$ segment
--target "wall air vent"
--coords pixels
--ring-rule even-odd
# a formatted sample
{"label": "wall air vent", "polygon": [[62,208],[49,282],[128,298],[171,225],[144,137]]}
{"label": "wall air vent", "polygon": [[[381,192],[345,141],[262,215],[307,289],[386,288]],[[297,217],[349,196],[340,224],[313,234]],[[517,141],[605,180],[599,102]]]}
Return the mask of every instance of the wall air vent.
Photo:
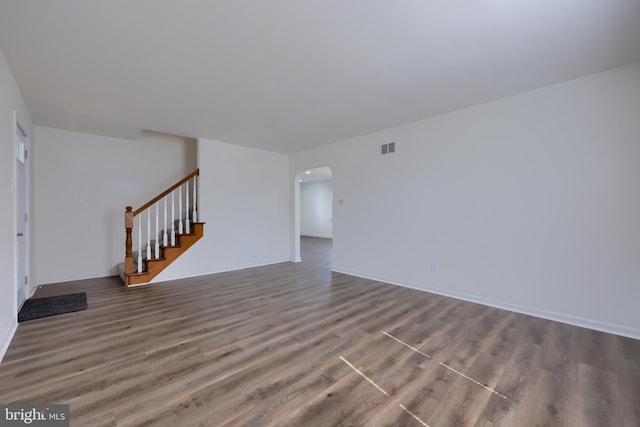
{"label": "wall air vent", "polygon": [[387,154],[394,153],[396,149],[395,144],[396,146],[395,142],[391,142],[391,143],[381,145],[381,154],[383,155]]}

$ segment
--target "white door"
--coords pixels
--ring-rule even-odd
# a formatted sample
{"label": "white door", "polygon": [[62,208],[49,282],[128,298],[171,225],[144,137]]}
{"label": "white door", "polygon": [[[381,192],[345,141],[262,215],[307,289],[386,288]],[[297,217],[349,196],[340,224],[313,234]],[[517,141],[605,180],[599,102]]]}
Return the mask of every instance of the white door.
{"label": "white door", "polygon": [[27,138],[21,128],[17,125],[16,144],[16,182],[17,202],[16,223],[17,237],[16,235],[17,259],[17,277],[16,281],[17,293],[17,311],[19,311],[28,294],[28,280],[26,271],[27,227],[27,212],[26,207],[27,199],[26,162],[25,149]]}

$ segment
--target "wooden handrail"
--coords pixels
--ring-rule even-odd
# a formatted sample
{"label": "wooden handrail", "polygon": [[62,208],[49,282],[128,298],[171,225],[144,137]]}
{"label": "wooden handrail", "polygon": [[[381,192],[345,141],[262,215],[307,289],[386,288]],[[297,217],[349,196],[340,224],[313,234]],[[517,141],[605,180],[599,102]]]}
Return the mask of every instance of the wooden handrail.
{"label": "wooden handrail", "polygon": [[198,168],[187,176],[179,181],[175,184],[137,209],[133,213],[134,217],[156,203],[158,201],[171,192],[179,187],[190,179],[195,176],[199,176],[199,168]]}

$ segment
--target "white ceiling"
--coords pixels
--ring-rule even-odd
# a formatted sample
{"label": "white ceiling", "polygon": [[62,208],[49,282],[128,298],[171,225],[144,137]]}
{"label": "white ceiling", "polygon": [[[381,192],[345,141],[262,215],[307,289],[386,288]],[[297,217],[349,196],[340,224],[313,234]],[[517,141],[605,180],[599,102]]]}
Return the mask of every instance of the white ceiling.
{"label": "white ceiling", "polygon": [[191,137],[202,137],[274,151],[288,153],[387,128],[640,60],[640,0],[165,0],[0,0],[0,44],[37,124],[116,137],[133,138],[144,129]]}

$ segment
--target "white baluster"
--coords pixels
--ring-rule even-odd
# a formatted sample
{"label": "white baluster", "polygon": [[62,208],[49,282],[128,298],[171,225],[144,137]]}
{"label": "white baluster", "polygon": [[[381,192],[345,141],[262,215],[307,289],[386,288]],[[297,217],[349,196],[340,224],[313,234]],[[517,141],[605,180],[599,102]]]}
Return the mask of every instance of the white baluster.
{"label": "white baluster", "polygon": [[175,200],[174,193],[175,195],[175,191],[176,190],[172,191],[171,212],[171,245],[174,246],[176,245],[175,232],[175,216],[174,212]]}
{"label": "white baluster", "polygon": [[186,233],[190,233],[190,224],[189,215],[190,211],[189,204],[189,183],[188,179],[186,183],[185,200],[185,206],[186,204],[185,211],[185,217]]}
{"label": "white baluster", "polygon": [[168,244],[167,233],[167,196],[165,196],[164,199],[164,224],[163,241],[163,245],[165,248]]}
{"label": "white baluster", "polygon": [[138,257],[137,261],[138,267],[137,272],[142,272],[142,235],[141,220],[141,216],[142,215],[138,216],[138,239],[139,241],[138,246],[139,248],[138,253]]}
{"label": "white baluster", "polygon": [[178,213],[179,217],[178,222],[178,230],[179,234],[182,234],[183,232],[182,210],[182,186],[180,186],[179,189],[179,200]]}
{"label": "white baluster", "polygon": [[197,211],[197,194],[196,190],[197,174],[193,179],[193,205],[192,218],[192,222],[198,222]]}
{"label": "white baluster", "polygon": [[152,259],[151,250],[151,244],[150,239],[151,235],[151,231],[150,210],[152,209],[147,209],[147,239],[146,256],[147,260]]}
{"label": "white baluster", "polygon": [[160,259],[159,252],[159,203],[156,203],[156,208],[155,229],[155,244],[154,249],[155,255],[155,259]]}

